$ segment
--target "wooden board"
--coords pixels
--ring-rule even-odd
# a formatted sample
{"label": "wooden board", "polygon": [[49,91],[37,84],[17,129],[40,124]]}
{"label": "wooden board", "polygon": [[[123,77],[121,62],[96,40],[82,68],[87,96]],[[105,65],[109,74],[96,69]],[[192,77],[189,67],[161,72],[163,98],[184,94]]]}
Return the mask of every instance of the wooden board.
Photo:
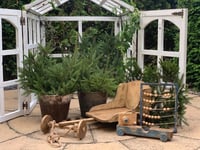
{"label": "wooden board", "polygon": [[98,121],[102,122],[106,122],[110,123],[113,122],[117,122],[118,120],[118,116],[120,113],[124,113],[130,111],[131,111],[131,110],[124,107],[122,108],[117,108],[104,110],[100,110],[88,112],[85,114],[89,117],[91,117]]}
{"label": "wooden board", "polygon": [[171,140],[173,136],[173,132],[171,131],[158,128],[151,128],[148,130],[144,130],[142,127],[138,126],[121,126],[117,125],[117,127],[116,131],[119,136],[121,136],[125,134],[131,135],[144,137],[151,138],[155,138],[159,139],[163,142],[166,142]]}
{"label": "wooden board", "polygon": [[118,124],[121,126],[125,126],[136,125],[137,121],[137,114],[139,113],[135,112],[127,112],[125,113],[120,113],[118,117]]}

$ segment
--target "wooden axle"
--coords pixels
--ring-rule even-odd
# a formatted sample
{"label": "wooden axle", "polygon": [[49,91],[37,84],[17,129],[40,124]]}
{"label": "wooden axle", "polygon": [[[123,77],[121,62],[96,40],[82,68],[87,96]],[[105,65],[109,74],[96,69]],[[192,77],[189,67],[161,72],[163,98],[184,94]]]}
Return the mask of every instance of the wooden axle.
{"label": "wooden axle", "polygon": [[91,121],[95,121],[94,118],[85,118],[87,119],[74,120],[68,121],[64,121],[57,123],[59,127],[63,127],[69,125],[74,125],[72,124],[79,123],[81,121],[90,122]]}
{"label": "wooden axle", "polygon": [[57,127],[63,129],[68,129],[68,131],[72,131],[76,133],[76,135],[79,139],[83,139],[85,136],[87,131],[87,127],[86,122],[93,121],[95,120],[92,118],[83,119],[77,120],[68,121],[64,121],[57,123],[54,121],[50,115],[45,115],[42,119],[40,129],[41,127],[41,130],[44,134],[49,133],[51,129]]}

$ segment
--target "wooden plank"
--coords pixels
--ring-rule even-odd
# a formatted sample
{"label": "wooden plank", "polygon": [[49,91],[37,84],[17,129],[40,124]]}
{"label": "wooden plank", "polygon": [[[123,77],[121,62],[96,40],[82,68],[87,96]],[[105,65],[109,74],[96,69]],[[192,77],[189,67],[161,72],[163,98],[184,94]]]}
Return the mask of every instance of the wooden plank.
{"label": "wooden plank", "polygon": [[136,125],[137,123],[137,114],[139,113],[135,112],[126,112],[124,113],[120,113],[118,117],[118,122],[119,126],[125,126]]}
{"label": "wooden plank", "polygon": [[42,19],[46,21],[94,21],[92,22],[96,21],[113,22],[119,19],[118,18],[118,17],[101,16],[100,16],[51,16],[47,17],[43,17]]}
{"label": "wooden plank", "polygon": [[118,121],[118,117],[119,113],[127,112],[131,110],[129,109],[128,109],[124,107],[122,108],[118,108],[103,110],[94,111],[90,112],[86,112],[86,115],[89,117],[91,117],[98,121],[103,122],[116,122]]}

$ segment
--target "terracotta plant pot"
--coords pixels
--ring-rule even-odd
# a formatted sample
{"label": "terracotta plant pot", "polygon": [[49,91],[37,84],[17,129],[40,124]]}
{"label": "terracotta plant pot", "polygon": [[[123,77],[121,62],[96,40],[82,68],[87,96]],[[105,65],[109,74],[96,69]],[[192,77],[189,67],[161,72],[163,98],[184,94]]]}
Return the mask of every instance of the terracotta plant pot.
{"label": "terracotta plant pot", "polygon": [[106,103],[107,99],[107,94],[100,92],[79,92],[78,94],[80,109],[82,118],[83,117],[87,117],[86,115],[86,111],[87,113],[90,109],[91,108],[94,106]]}
{"label": "terracotta plant pot", "polygon": [[64,121],[62,120],[67,120],[70,104],[72,96],[70,95],[63,96],[49,95],[39,96],[39,101],[42,117],[45,115],[51,115],[53,119],[57,122]]}

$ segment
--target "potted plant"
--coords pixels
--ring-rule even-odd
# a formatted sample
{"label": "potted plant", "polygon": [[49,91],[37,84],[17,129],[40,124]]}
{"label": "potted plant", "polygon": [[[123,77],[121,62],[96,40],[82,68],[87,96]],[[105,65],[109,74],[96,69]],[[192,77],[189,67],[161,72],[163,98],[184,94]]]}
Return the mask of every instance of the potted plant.
{"label": "potted plant", "polygon": [[79,59],[80,64],[77,70],[79,70],[79,77],[76,86],[76,88],[78,92],[79,103],[82,117],[86,117],[85,113],[90,110],[90,108],[96,105],[102,104],[107,102],[106,101],[108,96],[113,96],[117,87],[117,83],[115,79],[113,77],[111,71],[103,69],[98,66],[98,61],[101,56],[97,56],[95,50],[89,50],[86,52],[80,52]]}
{"label": "potted plant", "polygon": [[24,90],[26,94],[35,93],[38,97],[39,102],[42,116],[47,114],[51,115],[53,119],[57,122],[67,119],[70,103],[71,97],[71,93],[75,92],[75,85],[78,78],[78,74],[74,68],[79,63],[75,56],[70,57],[68,56],[62,58],[58,60],[49,56],[53,50],[50,45],[44,47],[39,44],[38,51],[34,53],[30,52],[25,58],[23,62],[23,68],[19,69],[20,73],[19,77],[19,81],[21,86]]}
{"label": "potted plant", "polygon": [[108,71],[104,71],[100,69],[96,69],[96,71],[90,74],[87,78],[85,77],[84,77],[78,81],[78,95],[81,113],[81,116],[86,118],[85,113],[90,110],[91,107],[101,104],[106,103],[108,95],[109,96],[113,96],[117,87],[117,83],[116,83],[114,78],[111,77]]}

